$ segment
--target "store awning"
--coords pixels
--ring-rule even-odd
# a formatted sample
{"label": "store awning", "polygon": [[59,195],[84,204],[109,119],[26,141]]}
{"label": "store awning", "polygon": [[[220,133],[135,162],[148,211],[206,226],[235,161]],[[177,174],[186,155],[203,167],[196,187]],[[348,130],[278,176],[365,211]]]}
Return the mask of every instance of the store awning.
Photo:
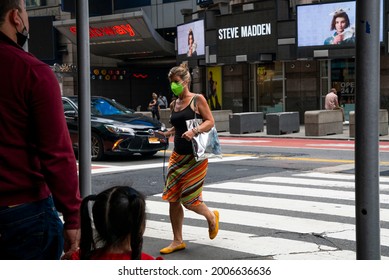
{"label": "store awning", "polygon": [[[156,32],[146,14],[141,10],[134,12],[95,17],[89,19],[90,50],[92,54],[124,60],[159,57],[175,56],[174,44],[166,40]],[[70,20],[56,21],[53,22],[54,27],[57,29],[73,43],[76,44],[77,37],[76,20],[71,18]]]}

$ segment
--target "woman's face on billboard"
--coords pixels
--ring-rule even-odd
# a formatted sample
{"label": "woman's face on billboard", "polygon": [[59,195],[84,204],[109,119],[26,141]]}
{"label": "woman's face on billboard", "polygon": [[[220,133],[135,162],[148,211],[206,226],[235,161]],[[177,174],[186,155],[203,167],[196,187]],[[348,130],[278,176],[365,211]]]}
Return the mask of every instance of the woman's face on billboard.
{"label": "woman's face on billboard", "polygon": [[337,17],[335,20],[335,27],[336,31],[338,34],[343,32],[345,30],[347,23],[346,19],[343,17]]}

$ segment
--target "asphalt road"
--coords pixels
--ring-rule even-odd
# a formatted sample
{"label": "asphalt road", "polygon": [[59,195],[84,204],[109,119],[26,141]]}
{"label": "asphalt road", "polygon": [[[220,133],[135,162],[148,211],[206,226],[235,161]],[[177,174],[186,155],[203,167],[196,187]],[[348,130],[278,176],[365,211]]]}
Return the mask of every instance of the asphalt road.
{"label": "asphalt road", "polygon": [[[200,217],[193,217],[186,211],[185,225],[196,233],[200,228],[202,233],[193,235],[183,228],[191,247],[181,252],[165,256],[165,259],[300,259],[332,258],[337,259],[355,259],[356,242],[350,237],[340,237],[330,232],[305,231],[293,228],[293,218],[298,223],[303,220],[314,229],[317,221],[336,225],[335,231],[352,231],[355,226],[355,218],[347,214],[338,214],[331,209],[316,212],[316,208],[324,207],[345,208],[349,212],[354,208],[352,198],[330,198],[325,191],[337,191],[344,193],[343,186],[337,186],[336,182],[325,176],[347,176],[339,179],[346,185],[350,183],[346,177],[354,173],[354,152],[348,141],[319,142],[303,141],[296,143],[290,140],[272,144],[258,140],[237,141],[225,138],[223,147],[224,159],[210,162],[204,190],[204,199],[210,208],[226,209],[221,213],[221,223],[226,212],[232,214],[221,225],[224,231],[217,243],[202,240],[207,236],[206,222]],[[99,162],[99,172],[92,175],[93,192],[98,192],[107,187],[115,185],[131,185],[141,191],[148,197],[150,229],[146,230],[144,250],[152,255],[159,256],[159,249],[169,244],[171,235],[167,204],[161,201],[160,194],[163,187],[164,161],[167,162],[170,151],[145,159],[140,157],[126,158],[112,158],[105,162]],[[262,215],[285,219],[283,223],[267,226],[265,220],[253,226],[250,221],[240,223],[239,217],[236,222],[226,221],[241,213],[252,214],[262,219]],[[248,235],[261,240],[266,240],[257,251],[235,242],[229,242],[229,235]],[[384,179],[389,172],[389,154],[384,146],[380,155],[381,167],[381,174]],[[255,181],[259,189],[267,181],[274,186],[273,190],[243,190],[238,186],[251,186]],[[384,239],[381,253],[384,258],[389,256],[389,245]],[[314,248],[333,248],[323,258],[323,249],[315,250],[304,246],[314,244]],[[277,251],[273,242],[277,244],[281,241],[287,240],[287,245]],[[305,181],[301,177],[305,174],[314,174],[316,180]],[[305,196],[304,191],[323,191],[323,194]],[[300,195],[288,194],[289,189],[304,190]],[[389,222],[384,217],[382,225],[385,232],[389,227]],[[311,210],[301,209],[302,205],[310,203]],[[241,241],[249,245],[253,238]],[[389,208],[389,204],[382,204],[384,211]],[[347,196],[353,196],[353,190],[348,190]],[[253,205],[245,203],[254,197]],[[320,179],[321,183],[315,186],[315,182]],[[243,202],[234,202],[243,198]],[[212,197],[208,203],[207,196]],[[281,191],[275,194],[276,188]],[[385,197],[389,192],[382,193]]]}

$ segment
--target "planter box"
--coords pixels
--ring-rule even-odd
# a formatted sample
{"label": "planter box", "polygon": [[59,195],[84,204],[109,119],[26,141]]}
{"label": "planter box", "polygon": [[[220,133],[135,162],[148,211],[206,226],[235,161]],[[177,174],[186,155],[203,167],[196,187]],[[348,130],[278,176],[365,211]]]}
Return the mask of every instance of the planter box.
{"label": "planter box", "polygon": [[215,122],[215,126],[218,132],[227,131],[229,131],[229,116],[232,112],[232,110],[215,110],[211,112],[213,113],[212,114]]}
{"label": "planter box", "polygon": [[264,114],[261,112],[248,112],[244,113],[238,113],[230,114],[229,117],[229,130],[231,134],[238,134],[249,133],[260,132],[264,130]]}
{"label": "planter box", "polygon": [[300,131],[300,127],[299,112],[282,112],[278,113],[272,113],[266,114],[266,124],[267,134],[270,135],[279,135],[292,133],[296,133]]}
{"label": "planter box", "polygon": [[[380,109],[379,112],[379,136],[389,135],[388,134],[388,110],[384,109]],[[355,137],[355,111],[350,111],[349,118],[349,136],[351,137]]]}
{"label": "planter box", "polygon": [[343,114],[341,110],[316,110],[314,111],[306,111],[304,115],[305,133],[306,136],[322,136],[334,134],[343,134]]}

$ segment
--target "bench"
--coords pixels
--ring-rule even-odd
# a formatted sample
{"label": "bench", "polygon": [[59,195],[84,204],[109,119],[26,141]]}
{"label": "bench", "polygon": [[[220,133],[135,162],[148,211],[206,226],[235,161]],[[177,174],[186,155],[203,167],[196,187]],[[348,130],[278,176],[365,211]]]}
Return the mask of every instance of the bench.
{"label": "bench", "polygon": [[300,121],[299,112],[281,112],[277,113],[270,113],[266,114],[266,126],[267,134],[270,135],[279,135],[292,133],[296,133],[300,131]]}
{"label": "bench", "polygon": [[341,110],[315,110],[313,111],[307,111],[304,113],[305,135],[308,136],[322,136],[334,134],[343,134],[343,114]]}
{"label": "bench", "polygon": [[[379,112],[379,136],[389,135],[388,134],[388,110],[384,109],[380,109]],[[355,111],[350,111],[349,116],[349,133],[350,137],[355,137]]]}
{"label": "bench", "polygon": [[249,133],[260,132],[264,130],[264,116],[263,112],[245,112],[243,113],[234,113],[229,115],[229,130],[231,134],[238,134]]}

